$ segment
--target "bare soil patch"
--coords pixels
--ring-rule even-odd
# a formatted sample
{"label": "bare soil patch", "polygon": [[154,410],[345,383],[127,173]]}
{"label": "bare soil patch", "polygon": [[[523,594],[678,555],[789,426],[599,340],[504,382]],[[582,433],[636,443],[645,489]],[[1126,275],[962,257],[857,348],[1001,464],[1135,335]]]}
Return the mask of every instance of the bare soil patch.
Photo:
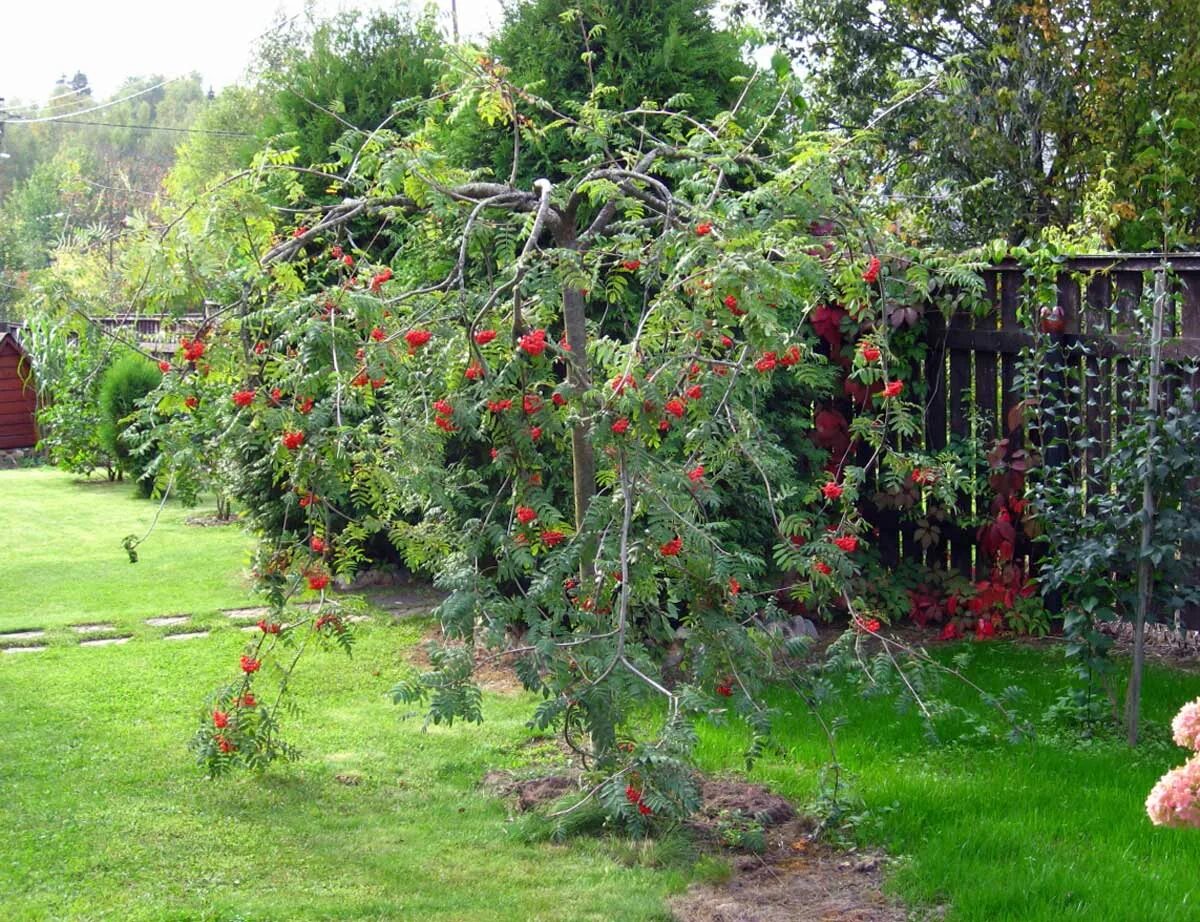
{"label": "bare soil patch", "polygon": [[579,790],[578,776],[570,773],[553,775],[524,779],[517,779],[509,772],[492,771],[485,774],[482,783],[484,788],[494,795],[502,797],[514,797],[521,812],[527,812],[555,801],[567,794]]}
{"label": "bare soil patch", "polygon": [[214,513],[190,516],[185,519],[185,524],[192,527],[225,527],[240,524],[241,518],[238,514],[227,517],[222,517]]}
{"label": "bare soil patch", "polygon": [[[695,885],[668,903],[677,922],[904,922],[910,917],[904,907],[885,897],[881,889],[885,858],[876,852],[843,852],[813,839],[814,823],[797,814],[791,803],[764,787],[734,778],[708,778],[701,783],[702,807],[688,823],[702,849],[732,859],[733,877],[725,883]],[[518,780],[510,772],[488,772],[482,785],[495,795],[514,798],[519,809],[526,812],[544,806],[580,789],[577,773],[562,773]],[[721,829],[733,816],[762,825],[766,847],[759,855],[722,846]]]}
{"label": "bare soil patch", "polygon": [[373,589],[362,594],[369,602],[395,617],[406,617],[427,615],[447,598],[445,593],[426,585],[418,584],[411,584]]}
{"label": "bare soil patch", "polygon": [[668,901],[673,917],[680,922],[869,922],[904,922],[910,917],[905,909],[882,894],[882,862],[877,855],[840,852],[809,840],[804,820],[794,820],[766,832],[768,845],[765,854],[741,857],[734,864],[734,876],[725,884],[692,886],[685,894]]}
{"label": "bare soil patch", "polygon": [[[524,686],[510,665],[511,657],[503,656],[496,657],[496,653],[478,647],[475,652],[475,663],[474,678],[481,688],[503,694],[517,694],[524,690]],[[440,644],[444,642],[444,636],[440,627],[434,627],[425,636],[423,644],[416,646],[411,655],[411,661],[420,668],[427,668],[430,664],[427,645],[431,643]]]}

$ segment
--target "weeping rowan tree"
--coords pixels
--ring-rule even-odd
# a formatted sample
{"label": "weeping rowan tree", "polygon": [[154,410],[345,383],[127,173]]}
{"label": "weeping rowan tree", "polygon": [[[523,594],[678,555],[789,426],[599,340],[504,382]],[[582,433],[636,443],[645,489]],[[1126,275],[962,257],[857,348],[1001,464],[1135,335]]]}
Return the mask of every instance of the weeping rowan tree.
{"label": "weeping rowan tree", "polygon": [[[260,257],[243,293],[167,376],[174,401],[199,384],[206,361],[233,370],[220,427],[240,467],[241,499],[261,537],[255,571],[274,609],[242,658],[238,678],[216,693],[193,745],[212,773],[291,754],[276,720],[289,676],[311,642],[350,643],[351,630],[325,596],[331,575],[354,573],[381,538],[449,593],[437,612],[446,638],[425,674],[399,677],[398,702],[424,702],[433,723],[482,720],[481,692],[471,677],[478,662],[504,661],[540,699],[531,723],[561,731],[592,774],[588,797],[633,824],[689,812],[697,802],[689,760],[696,718],[740,715],[754,730],[751,754],[764,742],[773,716],[763,692],[780,675],[780,653],[797,653],[806,641],[778,628],[794,601],[838,600],[852,615],[851,643],[883,643],[878,656],[894,656],[859,601],[870,537],[856,504],[866,478],[897,484],[913,467],[888,441],[918,431],[921,419],[908,369],[893,363],[886,312],[974,285],[975,276],[960,264],[905,247],[857,199],[856,145],[796,131],[793,87],[762,75],[748,82],[736,107],[708,124],[651,101],[631,111],[605,110],[606,88],[596,87],[586,105],[565,112],[509,83],[502,67],[479,57],[450,75],[454,91],[425,103],[425,127],[402,137],[383,128],[348,136],[328,179],[348,197],[306,213]],[[445,161],[441,141],[459,120],[480,118],[509,126],[518,164],[522,148],[556,132],[590,154],[556,184],[540,179],[528,188]],[[807,423],[845,373],[864,394],[845,443],[836,452],[796,443],[764,422],[782,409]],[[238,202],[253,201],[288,171],[284,157],[242,181]],[[931,488],[950,507],[958,481],[949,467]],[[318,592],[321,606],[310,614],[285,606],[305,592]]]}

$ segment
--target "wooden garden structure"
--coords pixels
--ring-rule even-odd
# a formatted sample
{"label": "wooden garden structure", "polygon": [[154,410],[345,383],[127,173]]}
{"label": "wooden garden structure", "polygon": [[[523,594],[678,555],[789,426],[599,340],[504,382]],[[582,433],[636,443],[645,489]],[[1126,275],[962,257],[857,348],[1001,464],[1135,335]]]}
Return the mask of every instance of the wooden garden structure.
{"label": "wooden garden structure", "polygon": [[32,380],[29,360],[20,343],[12,333],[0,332],[0,450],[33,448],[38,440],[36,421],[37,399],[36,389]]}

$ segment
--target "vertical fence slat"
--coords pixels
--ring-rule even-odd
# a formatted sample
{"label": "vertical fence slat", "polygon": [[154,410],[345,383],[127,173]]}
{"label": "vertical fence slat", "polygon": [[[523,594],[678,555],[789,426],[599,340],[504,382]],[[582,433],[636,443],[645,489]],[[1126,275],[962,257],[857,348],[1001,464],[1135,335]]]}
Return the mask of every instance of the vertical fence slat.
{"label": "vertical fence slat", "polygon": [[1000,318],[999,304],[1001,295],[997,278],[994,274],[987,278],[989,307],[985,313],[975,316],[975,329],[979,335],[976,343],[974,376],[975,400],[979,420],[984,431],[976,433],[980,442],[985,444],[999,437],[1001,432],[997,422],[997,363],[999,344],[995,336]]}
{"label": "vertical fence slat", "polygon": [[[1128,335],[1135,331],[1135,316],[1142,295],[1143,277],[1141,271],[1119,271],[1114,274],[1115,282],[1114,303],[1115,309],[1111,314],[1113,332]],[[1114,364],[1113,385],[1113,406],[1112,423],[1114,431],[1127,425],[1130,419],[1128,409],[1130,402],[1127,384],[1131,379],[1131,367],[1128,359],[1118,358]]]}
{"label": "vertical fence slat", "polygon": [[[1194,357],[1191,362],[1192,366],[1200,365],[1200,271],[1180,272],[1181,298],[1179,332]],[[1192,630],[1200,630],[1200,604],[1183,608],[1181,615],[1182,624]],[[1200,584],[1200,545],[1189,543],[1183,547],[1184,557],[1190,557],[1195,563],[1195,583]],[[1200,483],[1191,483],[1189,506],[1192,517],[1200,517]],[[1192,400],[1196,400],[1200,385],[1200,371],[1194,371],[1185,379],[1192,392]]]}
{"label": "vertical fence slat", "polygon": [[[1085,421],[1088,443],[1083,460],[1083,476],[1088,479],[1095,473],[1099,459],[1106,453],[1109,442],[1109,416],[1111,409],[1108,397],[1110,385],[1108,370],[1110,363],[1100,359],[1098,353],[1101,339],[1111,328],[1110,313],[1111,309],[1112,281],[1108,274],[1098,273],[1089,280],[1086,295],[1086,308],[1083,320],[1083,331],[1091,337],[1086,347],[1084,400]],[[1087,499],[1089,511],[1095,512],[1096,496],[1089,488]]]}
{"label": "vertical fence slat", "polygon": [[[927,389],[925,420],[925,450],[932,454],[944,449],[948,442],[947,424],[948,382],[946,340],[946,319],[940,311],[931,311],[927,316],[927,350],[924,373]],[[943,537],[925,552],[926,564],[934,568],[943,569],[948,566],[948,554],[949,542]]]}
{"label": "vertical fence slat", "polygon": [[[950,410],[949,429],[953,436],[964,439],[970,435],[970,403],[972,380],[972,354],[969,349],[954,347],[949,350],[948,398]],[[973,544],[959,534],[950,539],[950,555],[952,566],[968,577],[972,575]],[[953,315],[949,325],[951,330],[970,331],[972,317],[961,309]],[[958,497],[962,510],[971,515],[971,497],[965,494]]]}
{"label": "vertical fence slat", "polygon": [[[1006,435],[1015,448],[1020,446],[1024,439],[1024,428],[1020,421],[1013,418],[1015,409],[1023,398],[1017,387],[1016,378],[1018,355],[1012,352],[1006,352],[1001,359],[1001,423]],[[1006,333],[1017,333],[1023,330],[1018,321],[1018,310],[1022,278],[1018,271],[1005,271],[1000,274],[1000,298],[1001,330]],[[1010,422],[1016,422],[1017,426],[1010,426]]]}

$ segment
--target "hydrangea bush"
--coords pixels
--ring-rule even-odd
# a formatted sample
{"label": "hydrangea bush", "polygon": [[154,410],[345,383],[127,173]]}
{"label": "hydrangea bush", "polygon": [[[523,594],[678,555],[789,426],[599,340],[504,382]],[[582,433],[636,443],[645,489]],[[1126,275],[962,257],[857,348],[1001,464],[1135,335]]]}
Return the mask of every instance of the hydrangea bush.
{"label": "hydrangea bush", "polygon": [[1200,698],[1183,706],[1172,722],[1173,738],[1176,744],[1196,753],[1185,764],[1169,771],[1157,782],[1146,801],[1146,807],[1150,820],[1157,826],[1200,828]]}

